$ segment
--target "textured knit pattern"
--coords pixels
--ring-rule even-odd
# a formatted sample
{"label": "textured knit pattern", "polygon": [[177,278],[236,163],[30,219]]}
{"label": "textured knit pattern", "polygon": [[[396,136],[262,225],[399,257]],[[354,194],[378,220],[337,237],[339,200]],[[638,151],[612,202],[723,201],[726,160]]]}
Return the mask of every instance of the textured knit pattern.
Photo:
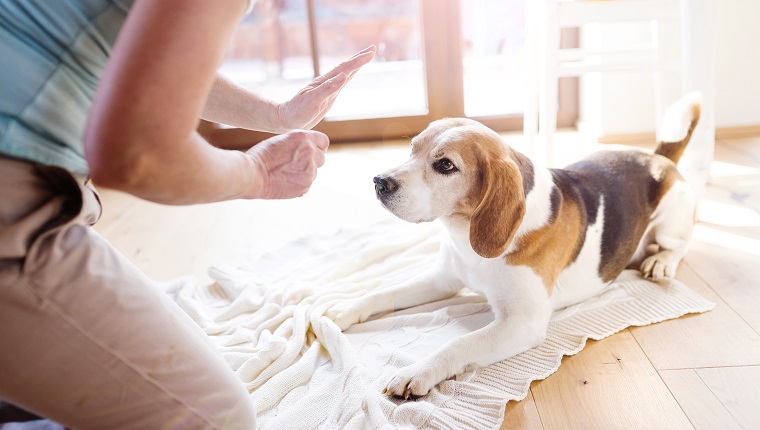
{"label": "textured knit pattern", "polygon": [[441,228],[438,224],[410,225],[399,221],[361,230],[342,231],[331,237],[307,237],[274,252],[231,267],[210,269],[217,283],[203,287],[192,282],[176,283],[169,289],[177,301],[207,332],[229,364],[251,392],[261,428],[266,429],[482,429],[500,428],[506,401],[524,399],[532,381],[543,379],[557,370],[563,356],[578,353],[589,338],[599,340],[630,326],[646,325],[690,313],[708,311],[714,306],[676,280],[658,284],[639,279],[637,272],[625,272],[608,290],[584,303],[555,312],[544,344],[481,370],[461,374],[438,385],[430,394],[416,401],[400,401],[380,393],[395,370],[431,353],[447,340],[488,324],[493,318],[489,305],[479,296],[464,291],[457,297],[386,315],[379,315],[342,333],[324,314],[331,304],[399,283],[432,265],[440,243]]}

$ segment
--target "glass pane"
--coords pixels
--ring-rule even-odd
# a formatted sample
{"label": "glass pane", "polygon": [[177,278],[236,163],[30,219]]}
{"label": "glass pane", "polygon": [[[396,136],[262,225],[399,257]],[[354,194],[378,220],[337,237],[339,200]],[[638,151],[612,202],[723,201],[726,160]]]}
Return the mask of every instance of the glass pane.
{"label": "glass pane", "polygon": [[310,49],[308,19],[305,0],[258,0],[255,5],[254,10],[240,23],[235,31],[225,60],[219,71],[237,83],[266,98],[277,101],[288,100],[314,78]]}
{"label": "glass pane", "polygon": [[427,113],[427,102],[423,61],[421,23],[418,0],[315,0],[320,73],[324,73],[356,52],[372,44],[379,48],[375,59],[361,70],[341,93],[330,112],[328,118],[336,119],[423,115]]}
{"label": "glass pane", "polygon": [[469,117],[497,116],[523,113],[525,83],[524,74],[525,40],[524,17],[525,0],[462,0],[462,19],[465,115]]}

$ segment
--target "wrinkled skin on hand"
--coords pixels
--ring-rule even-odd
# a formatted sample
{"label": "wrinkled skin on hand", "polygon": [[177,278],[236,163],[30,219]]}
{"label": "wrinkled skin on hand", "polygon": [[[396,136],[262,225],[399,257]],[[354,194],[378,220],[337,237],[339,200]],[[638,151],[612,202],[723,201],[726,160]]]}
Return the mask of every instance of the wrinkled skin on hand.
{"label": "wrinkled skin on hand", "polygon": [[302,196],[308,191],[316,177],[318,167],[322,166],[325,161],[325,152],[329,145],[329,139],[321,132],[306,130],[295,130],[268,139],[251,148],[247,153],[254,160],[254,164],[259,171],[260,181],[256,184],[256,188],[249,197],[267,199],[287,199]]}

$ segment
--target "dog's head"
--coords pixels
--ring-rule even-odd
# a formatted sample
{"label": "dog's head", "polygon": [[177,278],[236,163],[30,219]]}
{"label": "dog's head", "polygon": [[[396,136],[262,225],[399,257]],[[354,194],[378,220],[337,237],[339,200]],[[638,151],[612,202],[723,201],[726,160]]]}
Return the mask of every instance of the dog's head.
{"label": "dog's head", "polygon": [[391,213],[408,222],[427,222],[443,217],[463,217],[470,221],[470,242],[474,251],[482,257],[493,258],[502,254],[513,239],[525,213],[525,193],[521,171],[515,152],[503,142],[498,134],[476,121],[465,119],[444,119],[432,123],[420,134],[412,140],[412,152],[408,162],[374,177],[376,196]]}

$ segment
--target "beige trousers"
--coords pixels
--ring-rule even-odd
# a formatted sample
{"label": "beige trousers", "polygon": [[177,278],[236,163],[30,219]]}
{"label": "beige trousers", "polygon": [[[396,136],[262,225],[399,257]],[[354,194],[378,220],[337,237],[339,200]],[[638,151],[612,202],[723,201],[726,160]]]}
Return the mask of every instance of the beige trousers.
{"label": "beige trousers", "polygon": [[196,324],[148,278],[90,227],[100,216],[100,203],[93,189],[62,169],[0,157],[0,398],[73,429],[255,429],[255,414],[249,394]]}

